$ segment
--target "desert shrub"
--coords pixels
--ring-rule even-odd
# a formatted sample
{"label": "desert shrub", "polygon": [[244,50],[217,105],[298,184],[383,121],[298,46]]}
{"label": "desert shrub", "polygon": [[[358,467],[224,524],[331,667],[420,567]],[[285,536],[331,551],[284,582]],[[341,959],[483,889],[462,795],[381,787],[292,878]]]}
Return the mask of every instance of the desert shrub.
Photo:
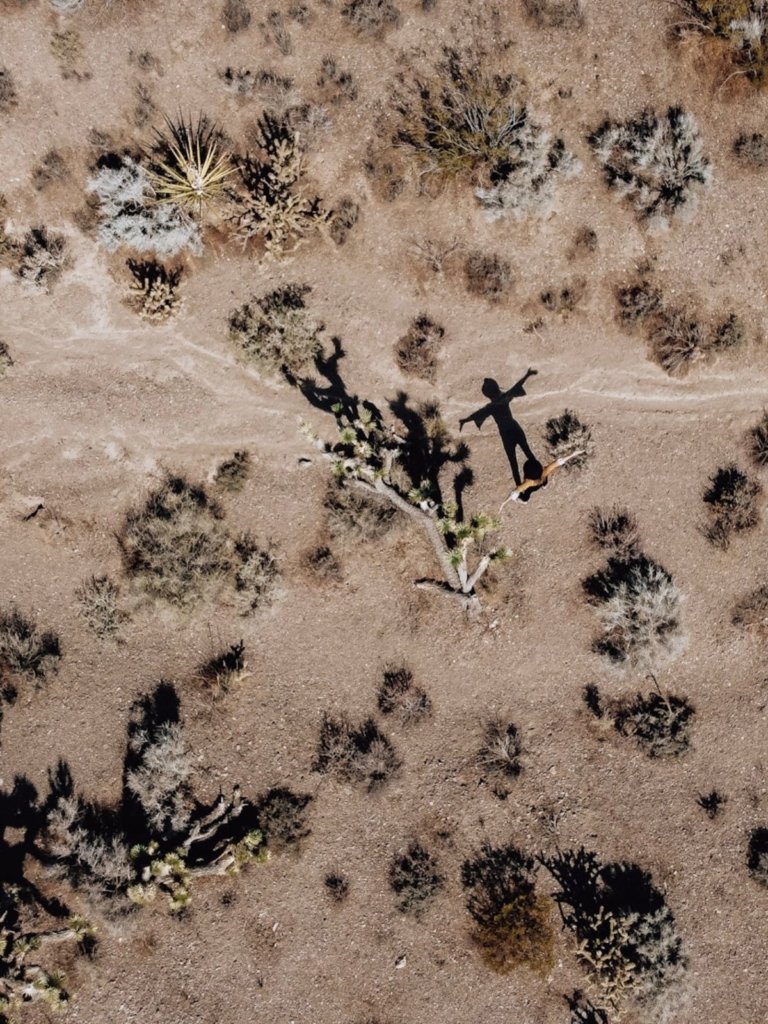
{"label": "desert shrub", "polygon": [[339,67],[334,57],[330,56],[324,56],[321,62],[320,71],[317,78],[317,85],[320,91],[319,96],[319,101],[324,104],[337,105],[343,102],[353,101],[357,98],[358,92],[351,72]]}
{"label": "desert shrub", "polygon": [[735,156],[743,164],[758,169],[768,168],[768,139],[763,133],[753,133],[749,134],[741,133],[734,141],[733,147]]}
{"label": "desert shrub", "polygon": [[678,756],[689,748],[689,732],[695,710],[686,699],[672,695],[667,696],[654,692],[647,696],[638,693],[632,701],[621,702],[614,714],[614,725],[622,735],[635,737],[650,757]]}
{"label": "desert shrub", "polygon": [[391,664],[384,668],[377,693],[377,703],[382,714],[395,717],[405,724],[416,723],[430,716],[432,709],[431,700],[426,692],[420,687],[414,684],[412,671],[404,664]]}
{"label": "desert shrub", "polygon": [[54,32],[51,37],[50,46],[51,52],[58,64],[63,79],[74,79],[80,81],[90,78],[90,73],[87,69],[84,62],[85,51],[80,34],[75,29],[68,29],[61,32]]}
{"label": "desert shrub", "polygon": [[34,169],[32,173],[32,184],[37,191],[42,191],[53,182],[66,180],[69,174],[66,163],[60,153],[52,149],[45,154],[40,162]]}
{"label": "desert shrub", "polygon": [[607,120],[588,137],[588,142],[603,170],[608,184],[631,202],[640,219],[665,225],[674,217],[690,207],[697,187],[707,184],[711,177],[709,162],[703,155],[695,119],[679,107],[670,107],[665,114],[659,115],[648,109],[625,121]]}
{"label": "desert shrub", "polygon": [[554,898],[558,905],[564,925],[573,935],[577,943],[576,956],[598,983],[611,1007],[617,1011],[627,999],[649,1003],[683,976],[685,965],[681,941],[677,934],[674,918],[661,893],[653,884],[651,876],[636,865],[624,862],[602,864],[595,854],[582,849],[559,851],[551,857],[540,858],[559,886]]}
{"label": "desert shrub", "polygon": [[584,464],[593,455],[594,447],[590,427],[586,424],[571,410],[566,409],[560,416],[551,418],[546,422],[544,430],[544,439],[553,460],[567,457],[577,451],[581,450],[585,453],[573,459],[566,464],[565,469],[571,469]]}
{"label": "desert shrub", "polygon": [[80,614],[90,630],[100,639],[115,638],[119,632],[121,626],[129,620],[129,614],[119,606],[120,591],[118,586],[105,575],[94,575],[87,579],[77,588],[75,595],[80,607]]}
{"label": "desert shrub", "polygon": [[574,239],[572,249],[572,255],[579,257],[589,255],[597,251],[598,247],[598,236],[595,230],[585,226],[578,230]]}
{"label": "desert shrub", "polygon": [[232,313],[229,322],[231,340],[240,348],[245,358],[257,364],[266,373],[281,372],[295,377],[309,368],[321,349],[320,335],[323,326],[309,316],[304,298],[312,289],[307,285],[290,284],[278,288],[259,298],[255,298]]}
{"label": "desert shrub", "polygon": [[262,155],[259,159],[248,156],[238,162],[243,191],[237,193],[232,217],[238,236],[244,243],[254,237],[262,238],[267,254],[278,259],[290,251],[294,251],[311,228],[315,228],[329,216],[322,208],[320,198],[307,198],[302,189],[301,151],[298,134],[286,118],[276,118],[266,112],[257,124],[256,140]]}
{"label": "desert shrub", "polygon": [[171,202],[181,209],[201,213],[206,206],[221,201],[228,195],[227,186],[234,169],[228,154],[224,151],[222,134],[216,126],[201,114],[195,122],[179,117],[174,120],[166,118],[164,131],[156,131],[154,145],[148,157],[147,177],[159,203]]}
{"label": "desert shrub", "polygon": [[707,815],[710,820],[714,820],[719,814],[722,808],[727,801],[727,797],[719,792],[715,788],[706,794],[701,794],[697,796],[696,803]]}
{"label": "desert shrub", "polygon": [[389,502],[352,485],[334,481],[329,486],[324,499],[324,505],[327,515],[329,530],[333,538],[345,538],[357,543],[367,543],[379,539],[400,522],[401,518],[396,508]]}
{"label": "desert shrub", "polygon": [[553,139],[536,121],[519,95],[519,80],[513,76],[493,74],[483,69],[484,56],[476,52],[445,49],[442,61],[437,64],[428,78],[415,77],[405,80],[394,101],[398,121],[394,138],[395,143],[410,150],[426,170],[448,177],[477,176],[476,198],[491,219],[509,215],[521,217],[546,207],[552,201],[558,177],[577,169],[577,165],[560,138]]}
{"label": "desert shrub", "polygon": [[768,467],[768,411],[764,411],[761,418],[755,426],[749,431],[747,441],[749,453],[754,464],[760,467]]}
{"label": "desert shrub", "polygon": [[522,744],[519,731],[514,724],[494,718],[485,726],[483,742],[478,752],[478,762],[484,771],[494,776],[514,778],[520,774],[522,767],[520,758],[522,751]]}
{"label": "desert shrub", "polygon": [[599,688],[596,684],[586,684],[583,689],[582,694],[582,698],[587,708],[593,716],[599,719],[603,718],[605,714],[605,710]]}
{"label": "desert shrub", "polygon": [[582,300],[586,293],[586,281],[582,278],[575,278],[572,282],[561,287],[548,288],[540,293],[540,300],[542,304],[548,311],[558,313],[565,316],[572,312]]}
{"label": "desert shrub", "polygon": [[341,779],[359,784],[364,784],[370,792],[377,788],[398,771],[401,763],[391,742],[379,729],[373,719],[367,719],[355,727],[345,716],[334,717],[326,714],[323,718],[313,770],[325,774],[332,774]]}
{"label": "desert shrub", "polygon": [[744,323],[735,313],[731,313],[715,326],[709,344],[712,349],[716,351],[728,350],[740,346],[746,339],[746,329]]}
{"label": "desert shrub", "polygon": [[132,120],[134,125],[139,128],[143,128],[149,124],[155,115],[157,108],[150,89],[144,82],[138,82],[134,88],[134,105],[132,113]]}
{"label": "desert shrub", "polygon": [[662,292],[646,280],[641,280],[636,283],[619,288],[616,293],[619,320],[625,328],[630,329],[639,324],[643,324],[662,310]]}
{"label": "desert shrub", "polygon": [[246,29],[250,25],[251,19],[251,12],[246,0],[225,0],[223,10],[224,25],[230,33],[235,34]]}
{"label": "desert shrub", "polygon": [[13,608],[8,611],[0,612],[0,670],[4,669],[11,674],[33,678],[40,682],[44,681],[48,674],[55,671],[61,656],[60,640],[56,632],[39,629],[33,618],[25,616],[19,609]]}
{"label": "desert shrub", "polygon": [[249,452],[245,450],[239,450],[234,452],[232,456],[222,461],[215,470],[214,481],[217,486],[229,492],[237,492],[242,490],[252,470],[252,459]]}
{"label": "desert shrub", "polygon": [[337,582],[341,580],[343,575],[341,563],[334,552],[328,545],[321,543],[303,552],[301,559],[301,563],[306,572],[318,581],[330,581]]}
{"label": "desert shrub", "polygon": [[397,907],[400,912],[419,915],[434,898],[444,885],[444,878],[440,872],[438,859],[417,840],[412,840],[404,852],[399,852],[391,859],[389,871],[389,885],[397,896]]}
{"label": "desert shrub", "polygon": [[168,268],[154,260],[139,261],[135,260],[127,260],[127,266],[132,276],[131,291],[128,303],[143,319],[157,323],[164,322],[177,314],[183,301],[178,293],[178,287],[182,272],[180,267]]}
{"label": "desert shrub", "polygon": [[472,859],[468,859],[462,864],[461,881],[468,893],[466,904],[474,923],[472,935],[484,960],[493,970],[504,974],[523,964],[540,974],[546,973],[554,963],[552,930],[549,924],[549,905],[545,898],[537,894],[535,885],[536,867],[534,860],[512,845],[494,847],[486,842]]}
{"label": "desert shrub", "polygon": [[433,321],[425,314],[421,314],[413,320],[407,333],[395,345],[396,362],[402,372],[433,382],[436,376],[437,359],[445,333],[444,328]]}
{"label": "desert shrub", "polygon": [[400,10],[389,0],[347,0],[341,10],[342,16],[353,29],[360,34],[375,38],[380,38],[388,31],[398,26],[400,22]]}
{"label": "desert shrub", "polygon": [[584,15],[581,0],[523,0],[523,8],[527,16],[538,28],[554,28],[577,29],[582,27],[584,23]]}
{"label": "desert shrub", "polygon": [[589,528],[593,539],[597,545],[605,551],[609,559],[627,560],[637,556],[640,548],[640,538],[638,525],[635,516],[627,510],[616,506],[606,511],[596,507],[591,511],[589,519]]}
{"label": "desert shrub", "polygon": [[283,56],[289,56],[293,50],[293,43],[284,17],[281,11],[274,9],[266,13],[265,19],[258,25],[265,41],[269,44],[274,45]]}
{"label": "desert shrub", "polygon": [[489,254],[478,251],[472,251],[467,256],[464,263],[464,277],[467,290],[470,294],[484,298],[492,302],[498,301],[512,284],[512,271],[510,263],[496,254]]}
{"label": "desert shrub", "polygon": [[758,524],[760,517],[758,500],[762,492],[762,487],[758,481],[751,478],[734,464],[719,468],[713,475],[703,495],[703,499],[708,508],[709,521],[704,530],[706,538],[715,546],[725,549],[729,546],[733,534],[754,528]]}
{"label": "desert shrub", "polygon": [[343,902],[348,897],[350,888],[348,879],[343,875],[335,871],[327,873],[324,879],[324,886],[331,899],[338,903]]}
{"label": "desert shrub", "polygon": [[182,724],[177,721],[166,721],[156,725],[141,725],[129,731],[128,748],[128,761],[124,777],[124,787],[127,795],[139,805],[150,831],[163,837],[178,835],[188,826],[192,812],[192,798],[191,783],[194,772],[194,761],[192,752],[184,739]]}
{"label": "desert shrub", "polygon": [[759,636],[768,636],[768,585],[761,585],[737,601],[733,608],[731,620],[733,624],[747,630],[753,631]]}
{"label": "desert shrub", "polygon": [[703,358],[707,342],[701,324],[680,308],[665,308],[658,314],[649,336],[650,348],[653,359],[670,375],[682,376],[687,373],[693,363]]}
{"label": "desert shrub", "polygon": [[12,73],[7,67],[0,67],[0,113],[7,114],[18,104],[18,97]]}
{"label": "desert shrub", "polygon": [[680,596],[670,574],[656,562],[641,553],[625,560],[611,559],[603,570],[585,580],[583,584],[588,599],[596,608],[602,631],[593,644],[593,649],[617,664],[651,668],[658,662],[674,656],[681,650]]}
{"label": "desert shrub", "polygon": [[333,242],[337,245],[341,245],[345,243],[349,233],[358,221],[360,209],[359,205],[350,198],[344,197],[330,214],[329,221],[329,234]]}
{"label": "desert shrub", "polygon": [[161,258],[173,257],[185,250],[198,255],[202,250],[199,226],[173,202],[153,202],[152,190],[146,171],[128,156],[105,163],[88,183],[88,191],[94,193],[99,202],[101,219],[98,231],[99,240],[108,251],[114,251],[123,245],[142,253],[153,253]]}
{"label": "desert shrub", "polygon": [[271,604],[276,594],[277,586],[281,574],[277,560],[270,546],[262,547],[248,534],[244,534],[235,542],[235,560],[234,585],[236,606],[240,615],[245,616],[252,614],[256,610]]}
{"label": "desert shrub", "polygon": [[747,853],[747,867],[752,878],[768,887],[768,828],[760,827],[752,830],[749,839]]}
{"label": "desert shrub", "polygon": [[676,26],[677,33],[697,32],[718,40],[733,68],[731,75],[741,75],[758,84],[764,83],[768,69],[768,8],[763,0],[677,0],[677,5],[688,17]]}
{"label": "desert shrub", "polygon": [[371,182],[374,192],[378,197],[387,202],[393,202],[402,192],[405,186],[402,168],[397,162],[391,159],[382,151],[371,149],[363,162],[363,170]]}
{"label": "desert shrub", "polygon": [[63,235],[50,233],[45,227],[31,228],[23,238],[16,251],[16,275],[24,284],[49,292],[69,263],[66,240]]}
{"label": "desert shrub", "polygon": [[288,95],[293,87],[293,79],[267,69],[260,69],[254,72],[246,68],[236,68],[228,67],[219,73],[219,77],[227,90],[242,96],[248,96],[254,93],[262,99],[269,109],[282,108]]}
{"label": "desert shrub", "polygon": [[566,996],[565,998],[571,1013],[569,1024],[610,1024],[607,1012],[602,1008],[597,1007],[578,989],[570,997]]}
{"label": "desert shrub", "polygon": [[197,677],[210,694],[216,699],[225,696],[231,689],[248,676],[244,641],[240,640],[206,661],[198,668]]}
{"label": "desert shrub", "polygon": [[142,505],[129,511],[118,534],[118,540],[125,570],[150,596],[163,599],[173,604],[187,604],[198,598],[206,584],[225,573],[230,565],[230,543],[219,507],[207,494],[203,487],[190,484],[184,477],[169,474]]}
{"label": "desert shrub", "polygon": [[8,345],[4,342],[0,340],[0,377],[2,377],[6,371],[12,367],[14,363]]}
{"label": "desert shrub", "polygon": [[271,789],[259,799],[256,805],[256,815],[259,828],[262,832],[268,847],[275,850],[281,850],[299,843],[311,833],[307,821],[307,807],[313,798],[308,794],[298,794],[285,787],[277,787]]}

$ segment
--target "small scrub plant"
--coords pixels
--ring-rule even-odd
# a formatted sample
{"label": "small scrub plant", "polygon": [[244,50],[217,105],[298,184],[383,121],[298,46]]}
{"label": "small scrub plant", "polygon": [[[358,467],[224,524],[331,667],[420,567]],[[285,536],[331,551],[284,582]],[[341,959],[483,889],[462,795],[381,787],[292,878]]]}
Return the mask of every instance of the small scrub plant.
{"label": "small scrub plant", "polygon": [[404,725],[420,722],[431,715],[432,705],[429,696],[421,687],[414,685],[413,674],[406,664],[389,664],[384,669],[377,693],[377,703],[382,714],[396,718]]}
{"label": "small scrub plant", "polygon": [[731,313],[714,326],[709,342],[710,348],[716,352],[729,350],[740,347],[745,342],[747,335],[746,328],[743,322],[735,313]]}
{"label": "small scrub plant", "polygon": [[465,259],[463,268],[465,285],[470,295],[480,297],[492,302],[498,302],[510,288],[513,282],[512,269],[509,262],[495,254],[490,254],[475,250],[468,253]]}
{"label": "small scrub plant", "polygon": [[615,728],[621,735],[634,737],[651,758],[678,756],[688,751],[690,743],[690,729],[694,715],[694,708],[685,698],[654,692],[646,696],[639,694],[630,701],[620,702],[613,714]]}
{"label": "small scrub plant", "polygon": [[15,364],[8,346],[5,342],[0,341],[0,378]]}
{"label": "small scrub plant", "polygon": [[82,81],[91,77],[91,73],[87,68],[85,61],[85,51],[80,34],[74,29],[66,29],[60,32],[53,32],[50,42],[50,50],[59,67],[60,73],[64,79]]}
{"label": "small scrub plant", "polygon": [[523,9],[526,15],[533,24],[540,28],[560,28],[572,30],[582,28],[584,24],[584,13],[581,0],[523,0]]}
{"label": "small scrub plant", "polygon": [[639,324],[643,325],[662,309],[663,299],[661,290],[651,284],[648,280],[642,278],[635,283],[618,288],[616,294],[619,321],[625,329],[630,330]]}
{"label": "small scrub plant", "polygon": [[483,771],[489,775],[504,779],[516,778],[522,770],[521,758],[522,744],[519,731],[513,723],[496,718],[486,724],[482,744],[478,753],[478,762]]}
{"label": "small scrub plant", "polygon": [[559,287],[549,288],[541,292],[540,300],[545,309],[566,317],[576,309],[586,295],[586,281],[582,278],[574,278],[571,282]]}
{"label": "small scrub plant", "polygon": [[342,565],[335,553],[327,544],[320,543],[304,552],[301,559],[302,566],[311,577],[320,582],[340,582],[343,577]]}
{"label": "small scrub plant", "polygon": [[551,418],[546,422],[544,430],[544,439],[552,460],[566,458],[577,452],[581,453],[567,462],[564,468],[569,469],[581,466],[591,457],[594,451],[594,444],[590,427],[579,418],[572,410],[566,409],[560,416]]}
{"label": "small scrub plant", "polygon": [[18,97],[12,73],[7,67],[0,67],[0,114],[8,114],[18,105]]}
{"label": "small scrub plant", "polygon": [[739,162],[743,165],[758,170],[762,170],[768,167],[768,138],[762,133],[741,133],[734,141],[733,148],[734,154]]}
{"label": "small scrub plant", "polygon": [[756,527],[760,519],[759,499],[762,493],[762,486],[758,481],[750,477],[734,464],[721,467],[713,474],[703,495],[703,499],[708,511],[708,522],[704,529],[704,534],[713,546],[726,550],[729,546],[733,535]]}
{"label": "small scrub plant", "polygon": [[293,42],[283,13],[275,8],[266,13],[264,20],[258,24],[265,42],[276,47],[283,56],[289,56],[293,51]]}
{"label": "small scrub plant", "polygon": [[155,323],[163,323],[177,314],[183,302],[178,292],[178,288],[182,272],[180,267],[168,268],[154,260],[128,260],[127,265],[132,277],[130,293],[128,303],[143,319]]}
{"label": "small scrub plant", "polygon": [[252,15],[247,0],[225,0],[222,13],[225,27],[230,33],[235,34],[248,28],[250,24]]}
{"label": "small scrub plant", "polygon": [[381,539],[403,520],[397,507],[382,497],[350,486],[336,479],[330,483],[325,495],[324,506],[327,516],[329,532],[333,538],[350,541],[361,544]]}
{"label": "small scrub plant", "polygon": [[750,876],[756,881],[768,887],[768,828],[759,827],[752,830],[749,837],[747,852],[747,866]]}
{"label": "small scrub plant", "polygon": [[747,445],[749,454],[753,463],[760,468],[768,468],[768,411],[764,411],[761,418],[755,426],[750,429],[747,438]]}
{"label": "small scrub plant", "polygon": [[607,183],[633,206],[639,220],[659,226],[668,226],[671,220],[690,210],[698,190],[709,183],[711,173],[709,161],[703,154],[695,118],[679,107],[670,107],[663,115],[647,109],[624,121],[607,120],[588,137],[588,142],[603,171]]}
{"label": "small scrub plant", "polygon": [[39,629],[34,619],[25,615],[16,607],[0,613],[0,679],[4,671],[12,675],[33,679],[39,684],[45,681],[48,675],[56,671],[61,657],[61,647],[58,635],[52,631]]}
{"label": "small scrub plant", "polygon": [[649,334],[649,344],[651,356],[655,362],[671,376],[684,376],[696,362],[704,358],[707,343],[703,328],[697,319],[688,315],[684,309],[668,307],[660,311]]}
{"label": "small scrub plant", "polygon": [[323,880],[325,889],[331,899],[337,903],[343,903],[348,897],[350,888],[348,879],[342,874],[335,871],[328,872]]}
{"label": "small scrub plant", "polygon": [[226,199],[228,181],[235,171],[228,154],[223,151],[221,131],[201,114],[195,122],[180,117],[176,120],[166,119],[165,131],[156,133],[155,144],[148,158],[148,180],[158,202],[171,202],[182,210],[201,214],[204,208]]}
{"label": "small scrub plant", "polygon": [[640,549],[640,536],[637,521],[634,515],[626,509],[615,506],[606,510],[594,507],[589,518],[589,528],[593,540],[606,554],[609,559],[617,559],[625,561],[636,556]]}
{"label": "small scrub plant", "polygon": [[399,770],[401,763],[391,742],[379,729],[373,719],[368,719],[355,726],[344,716],[325,715],[322,721],[316,756],[312,769],[322,774],[331,774],[342,780],[365,786],[369,792],[377,789]]}
{"label": "small scrub plant", "polygon": [[715,789],[712,789],[709,793],[697,795],[696,804],[704,811],[710,820],[716,819],[721,812],[724,805],[727,801],[727,797]]}
{"label": "small scrub plant", "polygon": [[322,343],[320,337],[323,327],[311,317],[306,307],[305,298],[311,290],[308,285],[289,284],[252,300],[233,312],[229,319],[230,337],[247,361],[255,363],[262,371],[271,374],[281,373],[291,378],[307,370],[321,350]]}
{"label": "small scrub plant", "polygon": [[360,211],[359,205],[349,197],[343,197],[328,218],[328,232],[331,239],[336,245],[344,245],[351,230],[357,223]]}
{"label": "small scrub plant", "polygon": [[424,313],[414,319],[407,333],[395,344],[395,354],[397,365],[403,373],[423,379],[433,383],[436,377],[438,355],[442,345],[445,332],[443,327],[433,321]]}
{"label": "small scrub plant", "polygon": [[245,67],[238,68],[228,67],[219,73],[219,77],[226,89],[236,95],[245,97],[255,94],[264,101],[269,109],[280,108],[284,106],[286,98],[293,87],[293,79],[289,77],[280,75],[273,71],[266,69],[260,69],[253,71]]}
{"label": "small scrub plant", "polygon": [[52,183],[67,180],[69,172],[66,162],[58,151],[52,149],[45,154],[40,162],[34,169],[32,173],[32,181],[34,188],[38,191],[42,191]]}
{"label": "small scrub plant", "polygon": [[37,227],[29,230],[16,248],[15,274],[22,283],[34,289],[49,292],[58,280],[70,261],[64,236],[50,232],[44,227]]}
{"label": "small scrub plant", "polygon": [[310,230],[315,229],[329,217],[318,197],[310,198],[303,192],[301,154],[298,134],[285,118],[279,119],[266,112],[257,125],[257,142],[262,155],[258,158],[247,156],[238,162],[242,189],[231,194],[235,203],[232,218],[238,236],[244,244],[254,237],[261,239],[268,255],[274,259],[279,259],[299,246]]}
{"label": "small scrub plant", "polygon": [[351,72],[338,66],[336,59],[331,56],[326,56],[322,59],[317,81],[320,102],[334,106],[346,102],[354,101],[357,97],[358,91]]}
{"label": "small scrub plant", "polygon": [[412,840],[404,851],[396,853],[390,862],[389,875],[389,884],[397,898],[397,909],[402,913],[420,916],[444,886],[444,878],[440,871],[438,859],[419,840]]}
{"label": "small scrub plant", "polygon": [[223,697],[244,680],[250,676],[245,654],[245,641],[240,640],[206,661],[198,669],[197,676],[200,681],[207,691],[215,699]]}
{"label": "small scrub plant", "polygon": [[400,24],[401,12],[390,0],[347,0],[341,10],[342,17],[358,34],[379,40],[390,30],[395,28]]}
{"label": "small scrub plant", "polygon": [[224,460],[217,466],[214,476],[214,482],[216,486],[226,491],[234,493],[241,491],[245,485],[252,471],[253,461],[250,453],[246,450],[236,450],[232,456]]}
{"label": "small scrub plant", "polygon": [[571,997],[566,996],[566,1001],[571,1012],[569,1024],[610,1024],[609,1018],[605,1009],[596,1006],[592,1001],[588,999],[582,991],[576,990]]}
{"label": "small scrub plant", "polygon": [[768,8],[763,0],[674,0],[683,17],[672,26],[677,35],[696,33],[715,40],[720,46],[731,67],[727,80],[736,76],[744,77],[759,86],[764,84],[768,73]]}
{"label": "small scrub plant", "polygon": [[270,546],[262,547],[248,534],[244,534],[235,542],[234,565],[234,581],[235,601],[238,612],[241,616],[248,616],[258,609],[270,605],[274,599],[281,574],[278,562]]}
{"label": "small scrub plant", "polygon": [[731,619],[733,624],[743,629],[755,633],[759,638],[768,637],[768,585],[764,584],[756,588],[737,601],[733,609]]}
{"label": "small scrub plant", "polygon": [[279,851],[299,845],[310,833],[307,818],[307,808],[313,798],[308,794],[298,794],[285,787],[276,787],[271,789],[260,798],[256,805],[256,816],[259,828],[263,834],[269,849]]}
{"label": "small scrub plant", "polygon": [[80,614],[88,628],[100,639],[117,639],[121,626],[129,620],[130,616],[119,604],[120,588],[106,575],[93,575],[87,579],[77,588],[75,595],[80,607]]}
{"label": "small scrub plant", "polygon": [[467,893],[466,905],[473,922],[472,936],[486,964],[497,973],[506,974],[519,966],[526,966],[538,974],[545,975],[554,964],[553,935],[549,920],[549,901],[536,891],[536,862],[512,844],[495,847],[486,842],[472,858],[464,861],[461,871],[461,881]]}
{"label": "small scrub plant", "polygon": [[576,940],[576,956],[598,985],[610,1009],[619,1013],[628,1002],[648,1006],[673,985],[681,981],[686,965],[674,918],[661,893],[653,884],[651,876],[637,865],[625,862],[605,863],[583,848],[576,850],[559,851],[551,857],[540,857],[541,862],[552,875],[558,887],[554,895],[564,926]]}

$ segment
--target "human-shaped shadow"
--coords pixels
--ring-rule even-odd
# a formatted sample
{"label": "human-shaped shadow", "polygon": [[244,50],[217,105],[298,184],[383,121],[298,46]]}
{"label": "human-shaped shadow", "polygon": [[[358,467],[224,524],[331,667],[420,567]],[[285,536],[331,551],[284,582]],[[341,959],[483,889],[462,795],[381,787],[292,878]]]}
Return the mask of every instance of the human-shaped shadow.
{"label": "human-shaped shadow", "polygon": [[[526,395],[525,384],[529,378],[538,372],[530,367],[523,376],[511,387],[504,391],[494,378],[485,378],[482,387],[482,393],[489,401],[474,412],[460,420],[460,431],[466,423],[473,422],[480,430],[487,419],[492,418],[498,430],[511,470],[516,485],[520,485],[524,478],[535,479],[542,473],[542,466],[532,451],[522,427],[512,414],[510,404],[515,399]],[[522,476],[518,460],[518,448],[525,457]]]}

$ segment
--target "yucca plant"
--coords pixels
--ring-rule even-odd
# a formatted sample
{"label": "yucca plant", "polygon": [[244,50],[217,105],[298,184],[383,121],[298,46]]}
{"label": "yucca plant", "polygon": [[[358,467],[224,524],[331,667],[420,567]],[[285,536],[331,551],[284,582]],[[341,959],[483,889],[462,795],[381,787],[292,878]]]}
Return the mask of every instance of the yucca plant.
{"label": "yucca plant", "polygon": [[227,181],[235,170],[228,155],[221,147],[221,134],[215,125],[200,114],[196,123],[181,116],[175,120],[166,117],[166,130],[156,132],[156,144],[149,160],[148,176],[158,202],[172,202],[183,209],[200,213],[204,207],[225,198]]}

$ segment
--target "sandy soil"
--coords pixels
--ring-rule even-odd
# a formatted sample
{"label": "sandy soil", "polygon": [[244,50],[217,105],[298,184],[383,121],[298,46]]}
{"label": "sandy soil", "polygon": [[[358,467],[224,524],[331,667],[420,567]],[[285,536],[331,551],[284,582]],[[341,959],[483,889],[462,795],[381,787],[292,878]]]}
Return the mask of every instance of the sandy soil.
{"label": "sandy soil", "polygon": [[[27,685],[1,725],[0,775],[5,786],[20,772],[44,789],[47,771],[61,756],[92,798],[117,797],[129,705],[161,677],[176,681],[206,794],[238,780],[249,794],[279,783],[312,794],[311,834],[300,848],[228,880],[199,885],[191,912],[179,921],[158,904],[122,922],[101,922],[98,957],[63,959],[74,1001],[61,1020],[74,1022],[352,1024],[374,1017],[383,1024],[555,1024],[569,1017],[562,995],[586,984],[567,934],[558,932],[556,966],[545,979],[523,969],[501,978],[485,968],[472,945],[459,877],[460,862],[486,837],[536,850],[585,844],[607,859],[629,859],[652,871],[677,919],[690,966],[677,1024],[762,1024],[767,1015],[768,891],[749,879],[744,862],[748,830],[767,821],[765,650],[729,625],[732,601],[765,579],[766,522],[720,552],[701,536],[702,488],[717,465],[744,460],[744,435],[766,403],[765,290],[766,175],[738,168],[731,155],[733,135],[765,126],[766,95],[744,89],[719,91],[697,53],[666,44],[664,3],[591,0],[583,31],[540,31],[525,21],[517,0],[499,4],[499,23],[510,42],[501,63],[525,78],[536,111],[560,132],[585,166],[559,188],[556,211],[545,220],[485,222],[464,185],[429,199],[410,185],[394,204],[377,199],[361,167],[404,53],[430,53],[476,20],[448,0],[427,14],[404,0],[402,25],[379,41],[359,40],[342,22],[337,8],[313,2],[311,23],[291,26],[295,52],[286,58],[263,40],[256,22],[235,36],[223,28],[219,2],[87,3],[68,19],[36,1],[0,6],[0,61],[15,77],[20,104],[1,121],[0,180],[15,232],[40,222],[67,235],[74,261],[50,295],[26,291],[3,270],[1,334],[16,362],[0,382],[1,608],[16,603],[61,635],[64,654],[58,674],[39,690]],[[346,347],[345,374],[356,390],[381,402],[398,391],[439,400],[449,427],[480,404],[483,377],[511,384],[531,365],[539,371],[514,409],[538,453],[545,420],[571,407],[592,426],[596,452],[584,471],[563,474],[525,507],[508,506],[501,534],[514,557],[498,571],[506,598],[478,623],[465,623],[448,601],[413,590],[414,577],[434,571],[430,546],[412,524],[394,531],[379,545],[342,547],[343,582],[319,585],[308,579],[300,558],[323,531],[327,467],[309,452],[297,420],[329,426],[294,390],[241,365],[227,337],[227,316],[235,306],[285,280],[311,284],[311,309]],[[330,205],[347,195],[361,204],[361,218],[343,246],[313,239],[288,263],[268,263],[215,236],[187,269],[182,312],[167,327],[147,325],[125,306],[124,254],[108,257],[73,222],[96,151],[87,139],[95,128],[123,144],[149,137],[130,123],[135,85],[146,83],[159,112],[204,109],[236,141],[244,138],[262,105],[224,92],[216,73],[226,66],[268,67],[295,77],[295,95],[311,101],[320,60],[328,52],[353,71],[360,97],[336,109],[309,153],[308,178]],[[255,471],[243,492],[223,499],[230,522],[276,544],[283,572],[279,601],[242,621],[224,603],[206,601],[189,614],[139,604],[121,645],[100,642],[84,628],[73,593],[91,572],[122,573],[114,534],[125,511],[170,467],[208,481],[219,461],[244,446],[255,456]],[[637,745],[591,722],[580,697],[586,682],[618,695],[645,685],[639,676],[619,675],[589,648],[596,624],[579,582],[601,564],[585,525],[591,507],[619,502],[636,512],[647,551],[669,569],[685,597],[686,651],[659,679],[697,708],[691,750],[680,759],[650,760]],[[696,116],[715,172],[690,221],[649,233],[606,188],[583,137],[603,118],[680,102]],[[373,713],[379,668],[404,657],[434,702],[434,717],[413,729],[388,728],[404,764],[399,775],[374,795],[311,772],[322,712]],[[735,309],[750,327],[748,347],[671,380],[616,323],[613,289],[647,258],[669,297],[693,300],[707,317]],[[510,259],[516,281],[509,297],[495,307],[466,294],[457,268],[433,276],[408,255],[414,237],[453,238]],[[451,837],[439,848],[448,886],[420,921],[398,914],[387,881],[388,860],[411,834],[428,835],[447,824]],[[503,802],[482,781],[474,760],[483,724],[494,713],[508,714],[522,730],[524,770]],[[446,337],[435,386],[401,376],[391,348],[421,310],[445,325]],[[511,485],[499,437],[490,425],[465,431],[475,475],[467,504],[495,509]],[[202,659],[243,636],[253,676],[213,707],[190,680]],[[48,41],[63,26],[81,33],[88,78],[62,80]],[[539,309],[538,293],[577,274],[587,279],[587,297],[567,320]],[[29,174],[51,147],[65,156],[70,177],[37,193]],[[352,884],[348,901],[333,907],[321,884],[330,869],[343,869]],[[723,814],[709,822],[694,800],[714,786],[729,797]],[[572,240],[583,225],[598,233],[596,253],[572,259]],[[140,72],[128,55],[146,49],[159,58],[163,74]],[[33,1007],[24,1020],[49,1020],[49,1011]],[[537,333],[522,329],[542,314]]]}

